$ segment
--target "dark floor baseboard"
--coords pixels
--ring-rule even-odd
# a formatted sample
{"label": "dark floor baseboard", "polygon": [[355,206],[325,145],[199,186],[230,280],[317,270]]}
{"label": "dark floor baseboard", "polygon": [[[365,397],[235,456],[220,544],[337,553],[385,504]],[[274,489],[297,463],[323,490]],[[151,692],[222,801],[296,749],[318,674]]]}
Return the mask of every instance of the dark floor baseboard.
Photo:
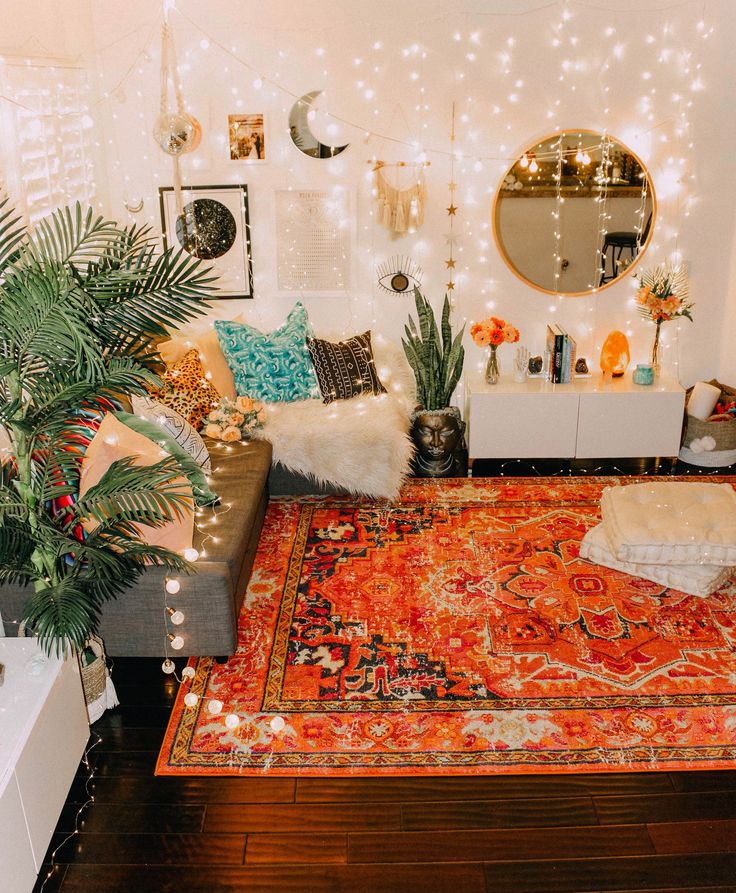
{"label": "dark floor baseboard", "polygon": [[676,459],[666,458],[620,458],[613,457],[592,459],[557,459],[553,458],[537,459],[475,459],[472,466],[472,477],[523,476],[533,477],[538,476],[639,475],[672,476],[715,476],[736,474],[736,465],[715,468],[695,466]]}

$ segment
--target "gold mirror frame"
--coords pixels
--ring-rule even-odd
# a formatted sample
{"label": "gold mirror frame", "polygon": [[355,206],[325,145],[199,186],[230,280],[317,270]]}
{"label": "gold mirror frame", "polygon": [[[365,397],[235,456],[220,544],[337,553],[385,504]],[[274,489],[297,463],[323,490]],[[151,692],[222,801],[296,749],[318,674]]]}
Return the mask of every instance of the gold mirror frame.
{"label": "gold mirror frame", "polygon": [[[651,173],[639,156],[620,140],[610,135],[595,130],[582,128],[571,128],[556,131],[529,144],[519,154],[518,158],[509,167],[497,187],[492,206],[492,224],[495,243],[504,262],[513,274],[531,288],[549,295],[565,297],[584,297],[595,295],[620,282],[636,267],[651,243],[657,218],[657,200]],[[501,201],[509,196],[505,194],[509,191],[504,188],[506,179],[522,157],[534,152],[537,147],[558,137],[564,139],[566,135],[591,135],[601,139],[605,136],[634,160],[646,174],[648,186],[647,193],[651,200],[651,223],[648,234],[632,261],[622,273],[601,285],[580,291],[564,291],[547,288],[531,280],[515,267],[508,254],[501,236],[499,218]]]}

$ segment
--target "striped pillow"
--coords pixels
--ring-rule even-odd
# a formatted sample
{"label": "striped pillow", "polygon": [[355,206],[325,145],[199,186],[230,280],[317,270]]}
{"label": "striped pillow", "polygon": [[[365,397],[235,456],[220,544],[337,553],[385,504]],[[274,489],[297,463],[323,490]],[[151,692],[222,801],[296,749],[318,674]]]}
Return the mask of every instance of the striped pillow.
{"label": "striped pillow", "polygon": [[371,332],[366,332],[338,343],[307,337],[307,346],[312,359],[324,404],[368,394],[376,395],[386,393],[386,390],[378,378],[371,346]]}
{"label": "striped pillow", "polygon": [[149,398],[139,397],[132,397],[133,414],[150,421],[158,423],[195,461],[206,475],[211,475],[211,460],[206,446],[202,438],[194,428],[180,413],[158,401]]}

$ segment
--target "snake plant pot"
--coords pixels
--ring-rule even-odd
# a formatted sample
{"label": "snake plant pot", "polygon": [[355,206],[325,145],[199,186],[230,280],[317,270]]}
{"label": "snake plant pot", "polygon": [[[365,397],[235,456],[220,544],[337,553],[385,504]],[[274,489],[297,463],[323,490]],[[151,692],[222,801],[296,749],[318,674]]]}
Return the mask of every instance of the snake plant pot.
{"label": "snake plant pot", "polygon": [[415,457],[413,463],[414,476],[431,478],[462,477],[467,475],[467,451],[464,437],[465,425],[460,416],[458,407],[451,406],[440,409],[429,410],[419,407],[412,416],[411,434],[415,447]]}

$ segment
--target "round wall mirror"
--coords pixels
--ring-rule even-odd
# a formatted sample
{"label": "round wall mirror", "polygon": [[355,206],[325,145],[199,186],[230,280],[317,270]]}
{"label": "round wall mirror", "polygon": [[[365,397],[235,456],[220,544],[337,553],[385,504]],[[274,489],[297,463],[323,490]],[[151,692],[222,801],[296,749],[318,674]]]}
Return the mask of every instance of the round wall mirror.
{"label": "round wall mirror", "polygon": [[494,234],[501,254],[512,271],[530,286],[548,293],[575,296],[591,294],[609,286],[628,273],[638,261],[650,242],[656,216],[656,202],[651,178],[642,161],[622,143],[611,136],[587,130],[564,130],[529,146],[510,167],[496,194],[493,211]]}

